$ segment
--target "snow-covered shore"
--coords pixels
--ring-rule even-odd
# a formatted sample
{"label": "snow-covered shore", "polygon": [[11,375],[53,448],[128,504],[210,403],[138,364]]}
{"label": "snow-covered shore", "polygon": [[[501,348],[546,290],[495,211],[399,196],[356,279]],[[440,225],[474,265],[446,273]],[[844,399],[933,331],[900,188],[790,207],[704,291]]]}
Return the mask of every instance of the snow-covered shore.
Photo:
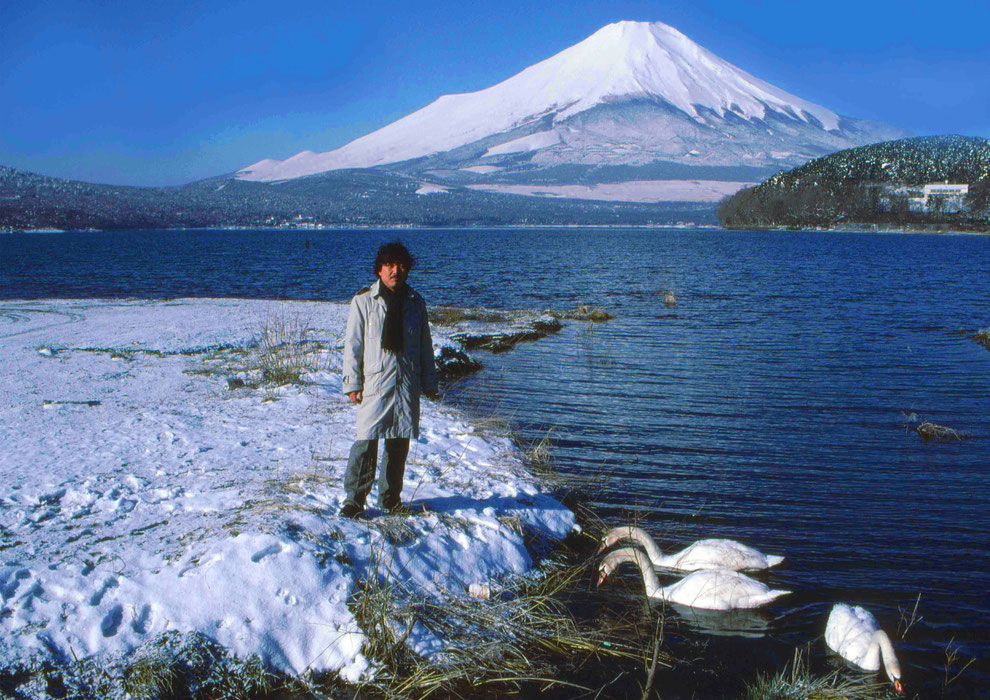
{"label": "snow-covered shore", "polygon": [[[573,513],[539,489],[510,440],[484,433],[443,403],[424,402],[421,439],[412,443],[403,498],[427,510],[404,520],[403,537],[388,537],[377,524],[391,519],[372,509],[368,521],[348,521],[336,515],[343,498],[341,479],[353,433],[355,410],[340,393],[340,348],[347,306],[331,303],[182,298],[168,301],[60,300],[0,302],[0,475],[0,667],[26,666],[42,658],[57,664],[93,656],[109,663],[166,632],[198,632],[245,658],[256,654],[269,666],[292,674],[333,670],[351,682],[375,671],[362,651],[365,636],[347,604],[358,582],[375,566],[380,574],[423,596],[466,595],[470,585],[528,571],[534,566],[518,525],[551,538],[563,538],[576,527]],[[258,342],[264,327],[308,328],[303,381],[278,387],[263,381]],[[440,651],[444,643],[418,622],[406,642],[425,656]]]}

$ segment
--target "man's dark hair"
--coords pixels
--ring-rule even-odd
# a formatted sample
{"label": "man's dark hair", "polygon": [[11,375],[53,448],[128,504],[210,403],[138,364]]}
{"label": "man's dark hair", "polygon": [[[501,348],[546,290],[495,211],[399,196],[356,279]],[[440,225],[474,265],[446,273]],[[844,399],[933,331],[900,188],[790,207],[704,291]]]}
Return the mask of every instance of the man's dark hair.
{"label": "man's dark hair", "polygon": [[397,263],[405,266],[409,271],[413,266],[414,259],[404,245],[399,241],[394,241],[383,245],[379,248],[374,265],[374,271],[377,276],[384,264],[389,263]]}

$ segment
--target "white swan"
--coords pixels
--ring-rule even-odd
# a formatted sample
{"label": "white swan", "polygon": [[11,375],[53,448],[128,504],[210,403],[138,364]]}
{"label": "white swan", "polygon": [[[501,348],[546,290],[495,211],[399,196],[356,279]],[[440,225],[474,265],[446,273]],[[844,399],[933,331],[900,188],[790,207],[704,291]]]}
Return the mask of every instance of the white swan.
{"label": "white swan", "polygon": [[622,526],[611,529],[603,538],[598,554],[621,540],[632,539],[643,547],[654,566],[685,571],[693,571],[701,569],[720,568],[735,570],[754,570],[770,568],[782,562],[784,557],[776,555],[766,555],[755,549],[736,541],[727,539],[708,539],[698,540],[679,552],[667,555],[663,554],[650,535],[639,527],[629,526]]}
{"label": "white swan", "polygon": [[869,671],[878,671],[882,660],[885,672],[892,682],[897,693],[904,694],[901,678],[901,669],[888,635],[881,629],[874,616],[862,607],[838,603],[832,608],[826,627],[825,640],[828,647],[859,668]]}
{"label": "white swan", "polygon": [[770,589],[765,585],[738,572],[725,569],[711,569],[692,572],[676,583],[662,588],[646,554],[632,547],[623,547],[608,553],[599,566],[598,586],[622,563],[631,562],[638,566],[643,577],[645,589],[648,596],[685,606],[715,610],[726,610],[740,608],[755,608],[770,602],[789,591]]}

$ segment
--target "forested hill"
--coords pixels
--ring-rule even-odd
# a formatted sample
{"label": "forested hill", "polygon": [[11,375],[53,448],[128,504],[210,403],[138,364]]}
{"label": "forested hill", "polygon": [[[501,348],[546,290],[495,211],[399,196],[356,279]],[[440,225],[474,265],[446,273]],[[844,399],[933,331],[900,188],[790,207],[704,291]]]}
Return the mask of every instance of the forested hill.
{"label": "forested hill", "polygon": [[372,169],[336,171],[279,183],[246,182],[225,176],[178,187],[130,187],[94,184],[43,176],[0,166],[0,231],[59,229],[219,228],[228,227],[303,228],[369,226],[632,225],[667,225],[685,221],[709,226],[716,222],[712,203],[670,202],[652,204],[554,199],[477,191],[455,186],[434,188],[431,193],[425,193],[423,180]]}
{"label": "forested hill", "polygon": [[[904,227],[921,226],[946,226],[978,230],[990,230],[990,141],[982,138],[958,136],[939,136],[895,140],[846,150],[817,159],[795,169],[775,175],[756,187],[740,191],[720,204],[719,217],[723,226],[744,228],[763,227],[827,227],[854,224]],[[969,185],[969,193],[950,206],[942,199],[930,198],[921,204],[924,184],[947,183]]]}

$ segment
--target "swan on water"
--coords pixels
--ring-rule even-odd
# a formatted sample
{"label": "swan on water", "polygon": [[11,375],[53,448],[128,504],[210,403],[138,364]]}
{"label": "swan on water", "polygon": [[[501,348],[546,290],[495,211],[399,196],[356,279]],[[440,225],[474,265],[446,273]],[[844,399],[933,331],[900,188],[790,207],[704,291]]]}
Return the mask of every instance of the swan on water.
{"label": "swan on water", "polygon": [[649,597],[686,606],[715,610],[727,610],[739,608],[755,608],[766,604],[790,591],[768,589],[766,585],[736,571],[725,569],[711,569],[694,571],[670,586],[662,587],[647,555],[635,548],[623,547],[610,552],[604,557],[599,567],[599,587],[621,564],[629,562],[637,565],[642,575],[646,592]]}
{"label": "swan on water", "polygon": [[833,605],[826,627],[825,638],[827,646],[849,662],[861,669],[868,671],[878,671],[882,661],[885,672],[892,682],[897,693],[903,695],[904,691],[901,679],[901,669],[889,637],[880,627],[874,616],[864,608],[840,603]]}
{"label": "swan on water", "polygon": [[695,542],[679,552],[667,555],[663,554],[651,536],[641,528],[633,526],[622,526],[611,529],[603,538],[598,553],[623,540],[633,540],[643,547],[654,566],[684,571],[693,571],[701,569],[721,568],[733,570],[756,570],[770,568],[782,562],[784,557],[776,555],[766,555],[751,547],[730,539],[703,539]]}

